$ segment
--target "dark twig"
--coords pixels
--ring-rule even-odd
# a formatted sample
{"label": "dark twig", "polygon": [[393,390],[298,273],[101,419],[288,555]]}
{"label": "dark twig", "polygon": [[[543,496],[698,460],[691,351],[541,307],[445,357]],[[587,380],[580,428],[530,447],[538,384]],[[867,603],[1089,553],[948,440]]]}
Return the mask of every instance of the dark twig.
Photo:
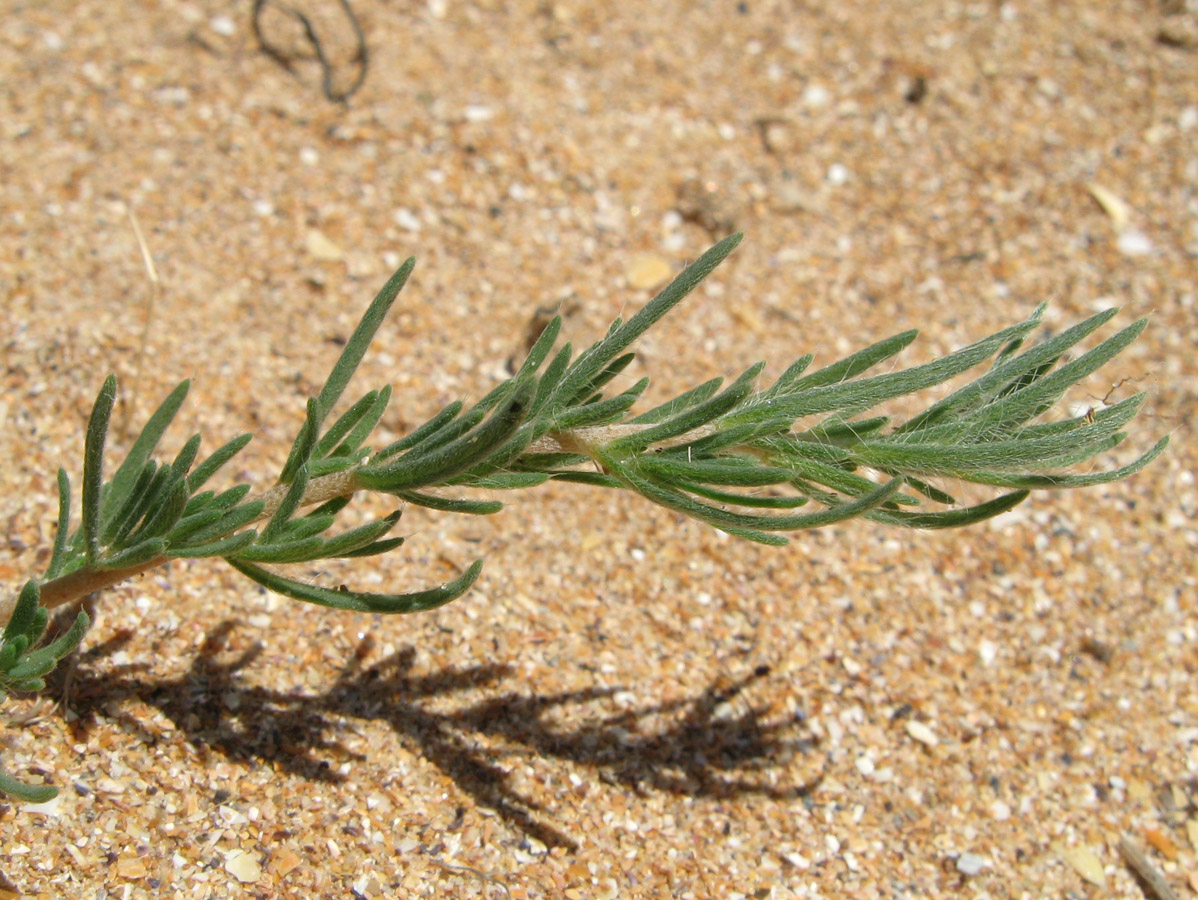
{"label": "dark twig", "polygon": [[298,55],[291,54],[269,40],[262,27],[261,18],[267,7],[273,7],[299,23],[322,70],[322,88],[326,97],[333,102],[344,103],[363,85],[367,74],[369,62],[368,46],[356,15],[347,0],[337,0],[354,34],[355,51],[349,62],[358,66],[358,75],[348,87],[339,90],[334,83],[334,64],[330,60],[310,18],[294,7],[272,0],[255,0],[253,9],[252,20],[255,36],[263,52],[277,62],[291,74],[295,75],[295,65]]}

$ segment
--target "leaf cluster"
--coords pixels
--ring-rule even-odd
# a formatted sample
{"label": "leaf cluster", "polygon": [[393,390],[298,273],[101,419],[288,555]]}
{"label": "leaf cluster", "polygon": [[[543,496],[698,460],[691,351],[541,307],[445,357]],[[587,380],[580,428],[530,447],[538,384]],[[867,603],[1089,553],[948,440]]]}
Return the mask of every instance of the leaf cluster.
{"label": "leaf cluster", "polygon": [[[88,624],[83,613],[65,637],[38,650],[47,611],[175,558],[217,557],[264,587],[292,598],[342,610],[397,614],[432,609],[465,593],[480,576],[481,560],[448,583],[404,594],[329,589],[287,577],[271,565],[382,554],[401,546],[404,538],[391,536],[402,510],[333,535],[338,515],[364,490],[445,512],[486,515],[503,508],[495,492],[533,487],[551,479],[626,490],[739,537],[768,544],[785,544],[787,533],[860,517],[891,525],[934,529],[966,525],[1008,510],[1035,489],[1091,486],[1129,476],[1163,452],[1167,438],[1124,467],[1080,473],[1069,471],[1118,445],[1144,399],[1142,393],[1086,416],[1045,420],[1067,389],[1120,353],[1145,327],[1138,321],[1072,359],[1066,355],[1115,315],[1112,310],[1094,316],[1027,350],[1022,345],[1041,322],[1042,306],[1026,320],[923,366],[880,372],[917,334],[907,330],[811,373],[812,355],[803,356],[766,387],[758,384],[765,364],[758,363],[727,384],[717,377],[640,414],[631,410],[650,382],[624,378],[634,342],[677,305],[736,247],[740,234],[710,248],[628,321],[616,319],[602,339],[576,356],[569,342],[558,347],[561,318],[552,319],[516,373],[473,404],[451,402],[403,438],[376,449],[369,442],[391,399],[390,387],[369,391],[334,417],[347,386],[415,264],[410,258],[376,295],[307,412],[273,488],[252,496],[249,483],[215,492],[205,485],[249,444],[249,434],[233,438],[199,462],[201,436],[194,434],[168,464],[153,454],[187,396],[188,382],[181,383],[152,414],[110,480],[103,479],[105,443],[118,385],[109,376],[94,404],[85,437],[80,525],[72,532],[70,480],[60,469],[58,525],[46,576],[28,584],[14,604],[0,653],[0,686],[7,690],[37,690],[40,677],[77,644]],[[987,371],[912,418],[897,423],[873,411],[879,404],[948,382],[988,362]],[[983,484],[1007,491],[985,502],[962,507],[945,487],[946,479]],[[8,779],[0,790],[20,795],[23,788]]]}
{"label": "leaf cluster", "polygon": [[[28,581],[21,592],[12,616],[0,638],[0,704],[12,692],[36,692],[46,687],[44,677],[56,667],[57,663],[73,651],[83,639],[91,622],[87,613],[80,610],[70,628],[48,644],[40,646],[48,626],[49,613],[39,602],[39,587],[35,581]],[[58,791],[52,786],[25,784],[9,775],[0,767],[0,792],[28,802],[44,802],[53,798]]]}

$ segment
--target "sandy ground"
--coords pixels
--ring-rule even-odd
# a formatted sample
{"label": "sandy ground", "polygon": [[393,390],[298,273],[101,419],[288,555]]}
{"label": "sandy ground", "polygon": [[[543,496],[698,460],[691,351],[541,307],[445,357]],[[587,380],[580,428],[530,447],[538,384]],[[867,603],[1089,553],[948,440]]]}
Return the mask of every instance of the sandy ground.
{"label": "sandy ground", "polygon": [[[106,594],[72,679],[66,713],[46,697],[8,703],[0,750],[11,771],[64,786],[58,801],[37,810],[0,806],[0,870],[30,896],[53,898],[488,898],[1141,897],[1117,847],[1125,833],[1180,897],[1198,887],[1198,727],[1194,414],[1198,220],[1198,8],[1188,2],[541,2],[353,0],[369,53],[363,86],[345,104],[328,100],[296,19],[269,5],[260,22],[275,59],[254,38],[250,2],[7,3],[0,19],[0,307],[3,347],[0,583],[6,593],[46,563],[58,464],[79,476],[84,417],[107,372],[123,379],[123,411],[140,418],[181,378],[194,385],[168,454],[196,429],[211,448],[245,430],[256,436],[236,477],[264,483],[284,458],[304,406],[369,298],[402,258],[417,255],[418,269],[356,383],[397,388],[383,432],[399,434],[449,400],[481,396],[521,351],[539,308],[561,305],[576,345],[651,296],[647,286],[735,229],[746,242],[678,314],[647,337],[631,376],[654,375],[654,398],[766,358],[773,374],[808,350],[821,362],[912,325],[924,331],[903,362],[923,361],[1020,319],[1047,299],[1049,331],[1111,304],[1153,319],[1145,337],[1071,398],[1094,407],[1145,389],[1151,397],[1121,459],[1172,432],[1169,454],[1128,483],[1036,498],[992,523],[958,533],[911,533],[855,523],[802,536],[784,550],[745,545],[635,499],[564,484],[516,497],[499,517],[463,520],[411,512],[405,550],[337,577],[380,590],[436,583],[485,555],[480,588],[439,612],[396,620],[332,612],[267,596],[218,562],[180,563]],[[353,33],[338,2],[299,2],[326,50],[334,93],[356,79]],[[129,213],[135,212],[161,281],[157,297],[141,258]]]}

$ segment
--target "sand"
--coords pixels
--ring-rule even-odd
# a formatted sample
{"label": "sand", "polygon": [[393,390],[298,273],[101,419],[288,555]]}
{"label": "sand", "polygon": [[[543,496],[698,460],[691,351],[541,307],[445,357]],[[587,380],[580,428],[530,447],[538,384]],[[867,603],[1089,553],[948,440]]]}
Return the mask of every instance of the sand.
{"label": "sand", "polygon": [[[10,772],[63,787],[47,807],[0,806],[0,871],[34,898],[485,898],[1140,897],[1118,844],[1125,834],[1179,897],[1198,888],[1198,640],[1193,419],[1198,388],[1198,6],[1190,2],[841,2],[648,3],[352,2],[368,52],[362,87],[343,103],[329,100],[297,20],[269,4],[256,39],[248,2],[11,4],[0,19],[0,319],[4,344],[0,394],[0,587],[6,595],[47,563],[59,464],[79,479],[85,417],[106,374],[122,379],[121,415],[136,424],[182,378],[193,388],[165,454],[198,430],[210,449],[244,431],[256,438],[230,477],[268,486],[315,390],[374,291],[411,254],[418,267],[354,384],[397,390],[381,432],[398,436],[448,401],[485,394],[555,307],[577,347],[650,297],[653,285],[730,231],[745,231],[745,243],[673,317],[647,336],[628,380],[652,375],[651,399],[766,359],[767,377],[807,351],[823,363],[907,327],[923,330],[902,363],[921,362],[1017,321],[1045,300],[1049,333],[1111,304],[1152,322],[1140,341],[1069,397],[1081,409],[1146,391],[1150,397],[1116,462],[1172,433],[1168,454],[1129,482],[1037,497],[998,519],[962,532],[916,533],[855,522],[799,536],[782,550],[747,545],[633,497],[562,484],[511,497],[505,512],[483,519],[408,512],[405,548],[377,562],[301,573],[319,582],[402,589],[437,583],[486,558],[479,588],[443,610],[402,619],[338,613],[266,595],[217,560],[173,564],[105,594],[67,689],[5,705],[0,750]],[[343,5],[300,2],[326,52],[334,95],[363,73]],[[130,215],[139,223],[159,281],[148,275]]]}

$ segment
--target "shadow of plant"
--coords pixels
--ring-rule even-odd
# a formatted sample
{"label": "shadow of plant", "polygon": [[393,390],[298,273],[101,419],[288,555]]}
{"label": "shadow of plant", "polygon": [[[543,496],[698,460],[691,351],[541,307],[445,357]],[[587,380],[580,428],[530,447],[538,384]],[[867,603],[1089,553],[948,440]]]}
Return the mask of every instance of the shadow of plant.
{"label": "shadow of plant", "polygon": [[[336,736],[354,728],[354,720],[384,722],[481,805],[494,810],[507,824],[549,846],[576,847],[574,840],[546,822],[547,810],[512,787],[504,757],[558,758],[595,769],[600,779],[642,793],[658,791],[691,796],[725,796],[748,792],[783,800],[806,795],[815,783],[779,784],[796,754],[810,751],[816,743],[797,721],[769,722],[740,695],[749,684],[770,674],[765,665],[737,680],[720,682],[687,699],[615,711],[618,688],[597,688],[539,696],[511,690],[447,712],[436,708],[438,698],[499,684],[513,673],[504,665],[449,666],[430,675],[413,674],[416,650],[408,646],[366,668],[361,664],[373,648],[368,637],[333,683],[320,693],[285,692],[244,685],[239,677],[263,652],[260,643],[232,656],[224,652],[235,623],[225,621],[206,636],[187,673],[177,679],[152,679],[140,665],[93,675],[86,663],[114,653],[128,640],[117,637],[82,654],[69,689],[70,705],[80,716],[77,727],[88,728],[96,710],[132,694],[163,712],[192,743],[238,761],[264,762],[301,777],[332,782],[342,781],[334,764],[363,757],[348,750]],[[554,711],[583,703],[603,706],[580,727],[555,723]]]}

